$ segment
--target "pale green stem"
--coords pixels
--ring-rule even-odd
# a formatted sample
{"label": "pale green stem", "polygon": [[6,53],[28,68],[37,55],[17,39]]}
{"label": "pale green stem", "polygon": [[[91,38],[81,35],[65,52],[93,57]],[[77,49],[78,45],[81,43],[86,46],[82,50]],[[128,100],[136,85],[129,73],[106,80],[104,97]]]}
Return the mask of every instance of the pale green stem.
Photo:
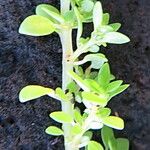
{"label": "pale green stem", "polygon": [[[72,29],[68,28],[65,29],[62,29],[61,33],[59,33],[62,45],[63,52],[62,65],[63,69],[62,67],[63,74],[62,72],[62,87],[63,91],[66,91],[67,87],[67,86],[71,81],[70,75],[69,77],[68,75],[68,71],[73,70],[73,64],[69,62],[70,55],[71,57],[73,53],[72,42]],[[62,129],[63,127],[64,132],[65,150],[80,150],[69,142],[73,139],[71,138],[73,138],[71,134],[70,135],[72,126],[71,124],[63,124]],[[62,107],[62,111],[63,111],[71,115],[73,115],[73,109],[74,105],[72,104],[71,99],[70,101],[61,103]],[[61,4],[61,14],[63,14],[65,13],[69,10],[70,6],[70,0],[60,0]]]}

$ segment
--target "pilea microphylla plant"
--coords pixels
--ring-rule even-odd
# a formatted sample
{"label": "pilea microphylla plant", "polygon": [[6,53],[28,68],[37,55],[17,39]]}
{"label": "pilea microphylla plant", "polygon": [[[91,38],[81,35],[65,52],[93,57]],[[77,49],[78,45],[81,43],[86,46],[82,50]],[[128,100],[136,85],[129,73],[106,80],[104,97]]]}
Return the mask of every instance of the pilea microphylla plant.
{"label": "pilea microphylla plant", "polygon": [[[62,63],[63,67],[62,72],[62,88],[53,89],[37,85],[28,85],[22,89],[19,95],[20,102],[25,102],[47,95],[61,102],[62,110],[50,113],[50,117],[54,120],[62,124],[62,129],[55,126],[50,126],[44,131],[48,134],[56,136],[63,135],[64,139],[65,150],[78,150],[83,147],[87,150],[129,150],[129,140],[122,138],[115,138],[112,128],[114,129],[121,130],[124,128],[124,122],[120,117],[111,115],[111,109],[106,106],[112,98],[127,89],[129,85],[127,84],[123,84],[123,80],[115,80],[115,76],[111,74],[108,60],[105,55],[99,52],[99,47],[101,46],[106,47],[108,43],[115,44],[122,44],[130,41],[128,37],[117,31],[121,27],[121,23],[109,23],[109,14],[103,12],[101,2],[94,0],[60,0],[60,11],[51,5],[45,4],[41,4],[36,7],[36,15],[28,16],[22,23],[19,29],[19,33],[34,36],[41,36],[48,35],[55,32],[60,36],[63,52],[63,58]],[[89,23],[93,22],[93,31],[89,37],[82,37],[84,23]],[[98,143],[92,139],[92,130],[100,130],[103,144]],[[77,34],[76,39],[73,39],[76,43],[76,50],[73,50],[72,42],[72,30],[77,28]],[[77,107],[81,105],[85,105],[85,109],[81,110]],[[87,68],[83,67],[83,64],[86,64]],[[78,57],[84,54],[84,57]]]}

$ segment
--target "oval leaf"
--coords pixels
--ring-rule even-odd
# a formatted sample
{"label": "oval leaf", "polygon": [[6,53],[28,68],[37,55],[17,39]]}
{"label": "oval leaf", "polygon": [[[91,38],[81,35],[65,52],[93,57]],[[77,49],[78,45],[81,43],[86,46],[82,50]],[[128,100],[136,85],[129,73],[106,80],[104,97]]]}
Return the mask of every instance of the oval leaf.
{"label": "oval leaf", "polygon": [[53,97],[54,93],[54,90],[50,89],[51,88],[46,88],[41,86],[35,85],[31,85],[24,87],[20,92],[19,94],[19,98],[20,102],[27,102],[27,101],[35,99],[45,95],[48,95]]}
{"label": "oval leaf", "polygon": [[124,138],[117,138],[117,150],[129,150],[129,140]]}
{"label": "oval leaf", "polygon": [[56,22],[57,24],[57,20],[53,18],[50,14],[50,12],[53,12],[59,15],[60,14],[58,10],[59,9],[57,9],[54,7],[50,5],[46,4],[41,4],[37,6],[36,9],[36,14],[47,18],[51,20],[52,22]]}
{"label": "oval leaf", "polygon": [[56,136],[63,135],[63,131],[60,129],[54,126],[52,126],[48,127],[45,131],[46,133],[52,135]]}
{"label": "oval leaf", "polygon": [[60,111],[56,111],[58,112],[54,112],[50,114],[50,117],[56,121],[60,123],[72,123],[73,121],[72,117],[67,113]]}
{"label": "oval leaf", "polygon": [[101,144],[95,141],[90,141],[88,144],[88,150],[104,150]]}
{"label": "oval leaf", "polygon": [[110,140],[116,138],[114,137],[114,133],[112,129],[106,126],[104,126],[101,131],[101,135],[103,143],[106,149],[110,148],[109,147],[109,141],[112,141]]}
{"label": "oval leaf", "polygon": [[48,19],[44,17],[37,15],[33,15],[28,17],[22,22],[21,26],[20,24],[19,33],[33,36],[41,36],[48,35],[55,31],[55,29],[52,22]]}
{"label": "oval leaf", "polygon": [[96,2],[94,6],[93,13],[93,17],[94,29],[96,30],[102,23],[103,17],[103,13],[102,6],[100,2]]}
{"label": "oval leaf", "polygon": [[104,57],[106,56],[100,53],[98,54],[89,54],[84,57],[84,59],[78,62],[75,62],[75,65],[80,65],[85,63],[89,61],[91,61],[91,68],[97,69],[101,68],[101,67],[104,63],[108,61],[106,57]]}
{"label": "oval leaf", "polygon": [[108,85],[107,90],[106,88],[107,92],[112,92],[119,88],[119,86],[124,82],[121,80],[116,80],[118,81],[114,81],[109,84]]}
{"label": "oval leaf", "polygon": [[94,103],[98,105],[101,105],[103,107],[107,105],[107,96],[100,94],[102,95],[97,95],[93,93],[89,92],[82,92],[82,94],[83,100],[88,101],[92,103]]}
{"label": "oval leaf", "polygon": [[124,122],[121,118],[114,116],[109,116],[105,118],[104,117],[102,121],[105,125],[115,129],[122,130],[124,127]]}
{"label": "oval leaf", "polygon": [[121,85],[120,87],[113,91],[109,93],[110,98],[111,98],[119,94],[125,90],[129,87],[129,84],[123,84],[125,85]]}
{"label": "oval leaf", "polygon": [[108,117],[111,113],[111,109],[107,108],[100,108],[97,114],[97,116],[101,118]]}
{"label": "oval leaf", "polygon": [[100,85],[100,86],[104,87],[107,86],[110,80],[110,68],[108,63],[105,63],[101,68],[98,74],[98,81]]}
{"label": "oval leaf", "polygon": [[120,23],[113,23],[108,25],[112,27],[114,31],[116,31],[120,29],[121,25]]}
{"label": "oval leaf", "polygon": [[123,44],[129,42],[130,40],[127,36],[121,33],[117,32],[110,32],[106,34],[105,34],[102,40],[102,42],[104,42],[114,44]]}

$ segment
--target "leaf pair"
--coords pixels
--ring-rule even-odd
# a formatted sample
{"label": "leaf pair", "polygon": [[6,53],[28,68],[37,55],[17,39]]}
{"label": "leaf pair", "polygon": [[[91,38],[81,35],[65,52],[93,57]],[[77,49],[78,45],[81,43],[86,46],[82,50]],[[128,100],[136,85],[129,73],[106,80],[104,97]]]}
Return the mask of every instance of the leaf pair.
{"label": "leaf pair", "polygon": [[22,103],[25,102],[32,100],[33,100],[42,96],[47,95],[58,100],[63,101],[67,101],[71,99],[72,97],[73,96],[69,93],[65,94],[61,88],[58,88],[54,91],[53,89],[44,87],[43,86],[35,85],[29,85],[25,87],[20,91],[19,96],[20,103],[21,101]]}
{"label": "leaf pair", "polygon": [[102,138],[105,148],[105,149],[114,150],[129,150],[129,141],[127,139],[123,138],[118,138],[116,139],[115,137],[112,129],[108,127],[104,126],[101,131],[101,134]]}
{"label": "leaf pair", "polygon": [[33,15],[26,18],[22,23],[19,29],[19,33],[28,35],[37,36],[41,36],[48,35],[55,31],[56,31],[55,23],[62,23],[64,22],[64,18],[60,15],[59,11],[54,7],[50,5],[46,4],[42,4],[38,6],[37,5],[36,11],[36,15]]}

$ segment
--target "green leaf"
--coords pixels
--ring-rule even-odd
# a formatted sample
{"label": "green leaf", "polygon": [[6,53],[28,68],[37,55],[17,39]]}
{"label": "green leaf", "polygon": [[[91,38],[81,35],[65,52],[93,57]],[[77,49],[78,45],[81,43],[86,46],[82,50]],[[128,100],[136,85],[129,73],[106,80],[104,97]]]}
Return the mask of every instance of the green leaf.
{"label": "green leaf", "polygon": [[88,150],[104,150],[101,144],[95,141],[90,141],[88,144]]}
{"label": "green leaf", "polygon": [[110,150],[116,150],[117,148],[117,142],[115,138],[111,138],[108,142],[108,143]]}
{"label": "green leaf", "polygon": [[101,87],[100,86],[95,80],[89,79],[84,79],[84,81],[88,86],[91,92],[92,91],[98,93],[105,93],[104,89]]}
{"label": "green leaf", "polygon": [[79,90],[79,88],[77,84],[73,81],[71,82],[67,85],[67,89],[68,89],[70,93],[77,93]]}
{"label": "green leaf", "polygon": [[85,147],[87,144],[88,146],[88,144],[90,140],[91,139],[87,136],[82,136],[82,139],[81,137],[79,148]]}
{"label": "green leaf", "polygon": [[110,99],[115,96],[121,93],[129,87],[129,84],[125,84],[123,85],[122,85],[114,91],[109,93]]}
{"label": "green leaf", "polygon": [[98,47],[100,46],[94,45],[90,47],[89,50],[90,52],[94,52],[94,53],[98,52],[100,48]]}
{"label": "green leaf", "polygon": [[120,29],[121,25],[120,23],[113,23],[108,25],[112,27],[114,31],[118,31]]}
{"label": "green leaf", "polygon": [[111,113],[111,109],[109,108],[100,108],[97,114],[97,116],[101,117],[99,118],[104,118],[109,116]]}
{"label": "green leaf", "polygon": [[76,17],[73,10],[69,10],[71,11],[68,11],[63,15],[66,22],[70,23],[70,25],[71,23],[73,27],[76,27]]}
{"label": "green leaf", "polygon": [[98,83],[99,81],[100,86],[105,87],[109,84],[110,78],[110,68],[108,63],[105,63],[101,68],[98,74]]}
{"label": "green leaf", "polygon": [[105,95],[99,94],[101,95],[97,95],[91,92],[82,92],[82,94],[83,100],[88,101],[92,103],[94,103],[103,107],[107,105],[107,96]]}
{"label": "green leaf", "polygon": [[112,129],[106,126],[104,126],[101,130],[101,135],[103,143],[105,147],[105,149],[108,149],[109,148],[109,144],[108,144],[111,139],[114,139],[114,133]]}
{"label": "green leaf", "polygon": [[80,125],[77,124],[73,126],[71,130],[71,133],[75,135],[80,134],[82,131],[82,129]]}
{"label": "green leaf", "polygon": [[71,78],[85,91],[90,91],[90,90],[82,78],[72,71],[69,71],[68,73]]}
{"label": "green leaf", "polygon": [[92,11],[94,6],[94,2],[90,0],[83,0],[81,3],[81,9],[86,12],[91,12]]}
{"label": "green leaf", "polygon": [[85,132],[83,136],[86,136],[90,139],[88,140],[92,139],[93,133],[90,131],[86,131],[88,132]]}
{"label": "green leaf", "polygon": [[67,96],[61,88],[56,88],[55,92],[56,94],[59,98],[61,100],[67,101],[68,99],[68,97]]}
{"label": "green leaf", "polygon": [[124,138],[117,138],[117,150],[129,150],[129,140]]}
{"label": "green leaf", "polygon": [[50,114],[50,117],[54,120],[60,123],[72,123],[73,122],[73,118],[67,113],[60,111],[56,111],[58,112],[54,112]]}
{"label": "green leaf", "polygon": [[109,13],[104,13],[103,16],[102,25],[108,25],[110,17]]}
{"label": "green leaf", "polygon": [[41,36],[48,35],[55,31],[55,29],[52,22],[48,19],[44,17],[37,15],[33,15],[28,17],[22,22],[21,26],[20,24],[19,33],[33,36]]}
{"label": "green leaf", "polygon": [[49,14],[51,14],[51,12],[53,12],[58,15],[60,15],[60,14],[58,10],[58,9],[50,5],[46,4],[41,4],[37,6],[36,9],[36,14],[47,18],[49,19],[53,22],[58,23],[57,19],[53,17]]}
{"label": "green leaf", "polygon": [[94,27],[95,31],[99,26],[101,26],[103,18],[103,13],[102,6],[100,2],[96,2],[94,6],[93,13],[93,19]]}
{"label": "green leaf", "polygon": [[74,7],[74,10],[78,23],[77,38],[77,45],[80,40],[81,35],[82,37],[83,27],[81,16],[77,8],[78,7]]}
{"label": "green leaf", "polygon": [[112,92],[119,88],[119,86],[124,82],[121,80],[116,80],[118,81],[114,81],[108,84],[106,91],[108,92]]}
{"label": "green leaf", "polygon": [[38,98],[45,95],[50,95],[48,96],[54,97],[54,93],[55,94],[54,90],[50,89],[51,88],[47,88],[37,85],[29,85],[25,87],[20,91],[19,96],[20,103],[21,101],[22,103],[25,102]]}
{"label": "green leaf", "polygon": [[109,32],[105,34],[102,40],[102,42],[104,42],[114,44],[123,44],[129,42],[130,40],[127,36],[121,33],[117,32]]}
{"label": "green leaf", "polygon": [[76,122],[77,123],[81,124],[82,122],[82,116],[80,111],[79,108],[75,108],[74,111],[74,119]]}
{"label": "green leaf", "polygon": [[115,129],[122,130],[124,127],[124,122],[121,118],[114,116],[109,116],[107,117],[102,119],[102,121],[105,125]]}
{"label": "green leaf", "polygon": [[[104,25],[98,28],[98,32],[103,33],[101,34],[106,34],[110,32],[113,32],[113,28],[111,26],[107,25]],[[100,38],[101,40],[101,35]]]}
{"label": "green leaf", "polygon": [[49,126],[45,131],[46,133],[52,135],[56,136],[63,135],[63,131],[60,129],[54,126]]}
{"label": "green leaf", "polygon": [[81,65],[89,61],[91,61],[91,68],[97,69],[101,68],[101,67],[104,63],[105,62],[109,61],[107,59],[103,54],[99,53],[97,54],[89,54],[85,56],[83,60],[73,63],[76,65]]}

